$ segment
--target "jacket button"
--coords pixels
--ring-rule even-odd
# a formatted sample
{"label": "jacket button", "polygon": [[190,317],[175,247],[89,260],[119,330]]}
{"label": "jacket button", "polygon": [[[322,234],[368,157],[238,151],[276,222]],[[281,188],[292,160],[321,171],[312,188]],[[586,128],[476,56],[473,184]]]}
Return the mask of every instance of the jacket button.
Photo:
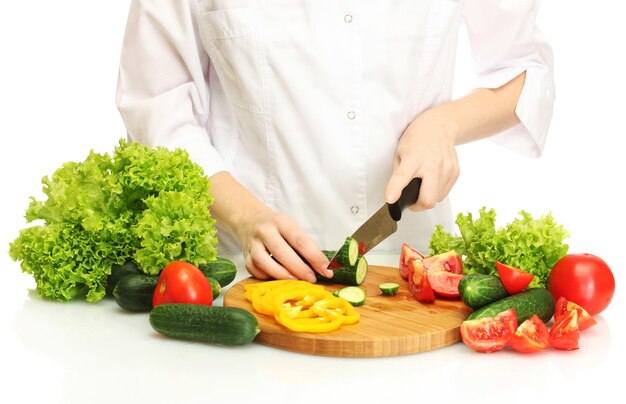
{"label": "jacket button", "polygon": [[355,204],[353,204],[350,209],[351,213],[355,215],[359,212],[359,206]]}
{"label": "jacket button", "polygon": [[349,111],[347,114],[348,119],[353,120],[355,119],[356,115],[354,111]]}

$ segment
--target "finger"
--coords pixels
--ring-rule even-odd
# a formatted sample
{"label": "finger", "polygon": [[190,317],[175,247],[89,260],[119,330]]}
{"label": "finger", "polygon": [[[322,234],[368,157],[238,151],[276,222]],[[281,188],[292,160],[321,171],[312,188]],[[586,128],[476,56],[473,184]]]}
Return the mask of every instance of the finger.
{"label": "finger", "polygon": [[289,233],[295,235],[291,237],[286,237],[289,244],[294,247],[299,257],[304,264],[308,266],[321,275],[328,278],[332,277],[333,272],[327,268],[330,263],[328,259],[321,250],[309,236],[302,232],[301,234]]}
{"label": "finger", "polygon": [[419,196],[416,203],[408,207],[412,211],[421,211],[431,209],[434,207],[437,202],[438,197],[439,193],[438,178],[436,175],[427,174],[423,175],[420,190]]}
{"label": "finger", "polygon": [[271,278],[276,279],[295,279],[295,277],[278,262],[272,258],[270,254],[260,242],[259,244],[252,248],[250,253],[246,259],[246,267],[249,273],[256,278],[261,279],[267,279]]}
{"label": "finger", "polygon": [[394,169],[385,189],[385,201],[390,204],[397,202],[403,190],[414,177],[415,175],[415,169],[410,169],[415,166],[408,163],[410,162],[406,160],[400,160]]}
{"label": "finger", "polygon": [[452,158],[448,162],[448,168],[447,181],[443,184],[443,188],[440,192],[439,201],[440,202],[446,198],[451,191],[454,185],[458,179],[460,174],[460,168],[458,162],[457,156],[454,150]]}

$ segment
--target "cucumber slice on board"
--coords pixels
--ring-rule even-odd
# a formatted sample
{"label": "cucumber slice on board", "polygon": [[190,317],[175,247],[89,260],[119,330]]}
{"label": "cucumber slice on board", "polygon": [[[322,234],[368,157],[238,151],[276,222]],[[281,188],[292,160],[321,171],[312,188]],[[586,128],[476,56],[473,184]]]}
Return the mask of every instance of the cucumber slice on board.
{"label": "cucumber slice on board", "polygon": [[351,304],[356,307],[364,305],[366,295],[364,290],[362,288],[355,286],[347,286],[337,291],[337,296],[348,301]]}
{"label": "cucumber slice on board", "polygon": [[396,294],[399,289],[399,284],[394,282],[386,282],[380,284],[379,287],[382,293],[382,294],[391,296]]}

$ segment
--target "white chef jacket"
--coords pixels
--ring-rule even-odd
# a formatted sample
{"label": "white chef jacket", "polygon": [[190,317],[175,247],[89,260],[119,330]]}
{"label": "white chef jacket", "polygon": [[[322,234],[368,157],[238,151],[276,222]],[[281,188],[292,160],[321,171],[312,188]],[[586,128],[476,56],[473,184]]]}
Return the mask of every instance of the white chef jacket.
{"label": "white chef jacket", "polygon": [[[384,189],[391,174],[395,148],[405,128],[422,111],[450,100],[459,27],[466,25],[479,87],[496,88],[526,70],[526,80],[515,112],[522,122],[492,139],[527,156],[540,156],[551,119],[554,95],[552,51],[535,24],[537,0],[136,0],[132,2],[121,55],[117,101],[130,140],[154,146],[185,149],[209,176],[226,170],[270,207],[293,218],[323,249],[335,249],[384,203]],[[448,199],[431,210],[418,213],[406,211],[395,234],[376,247],[379,252],[397,253],[403,241],[425,251],[436,223],[452,231],[453,219]],[[235,240],[218,227],[219,254],[241,251]]]}

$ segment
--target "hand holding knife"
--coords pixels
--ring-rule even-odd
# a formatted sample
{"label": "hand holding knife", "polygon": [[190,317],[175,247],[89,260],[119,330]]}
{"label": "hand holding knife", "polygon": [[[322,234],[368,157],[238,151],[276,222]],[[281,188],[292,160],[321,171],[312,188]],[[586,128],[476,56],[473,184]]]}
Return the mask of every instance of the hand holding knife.
{"label": "hand holding knife", "polygon": [[[395,203],[391,204],[386,203],[353,233],[352,237],[358,241],[359,245],[359,252],[362,256],[365,254],[397,230],[397,222],[401,219],[403,211],[409,206],[415,203],[418,199],[422,180],[419,178],[413,178],[403,190],[399,198]],[[332,269],[338,266],[337,261],[337,253],[330,261],[328,268]]]}

